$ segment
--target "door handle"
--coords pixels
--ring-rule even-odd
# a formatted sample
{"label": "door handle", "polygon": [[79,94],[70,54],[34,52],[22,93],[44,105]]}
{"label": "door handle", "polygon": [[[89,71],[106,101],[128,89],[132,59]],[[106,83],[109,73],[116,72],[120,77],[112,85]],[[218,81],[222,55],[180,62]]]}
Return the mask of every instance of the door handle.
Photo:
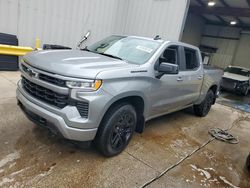
{"label": "door handle", "polygon": [[203,76],[201,75],[199,76],[198,77],[199,80],[203,79]]}
{"label": "door handle", "polygon": [[178,77],[177,81],[183,81],[183,78],[182,77]]}

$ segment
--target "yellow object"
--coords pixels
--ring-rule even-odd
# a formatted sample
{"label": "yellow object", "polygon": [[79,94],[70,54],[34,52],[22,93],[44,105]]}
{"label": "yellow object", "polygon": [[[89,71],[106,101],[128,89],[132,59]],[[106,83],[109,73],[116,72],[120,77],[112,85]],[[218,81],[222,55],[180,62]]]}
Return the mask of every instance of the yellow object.
{"label": "yellow object", "polygon": [[101,87],[102,83],[102,80],[95,80],[95,85],[94,86],[95,90],[97,90]]}
{"label": "yellow object", "polygon": [[21,56],[24,55],[29,52],[33,51],[34,49],[30,47],[14,46],[10,45],[6,45],[0,44],[0,54],[7,55]]}
{"label": "yellow object", "polygon": [[40,44],[41,42],[39,38],[37,38],[35,42],[35,48],[38,49],[40,48]]}

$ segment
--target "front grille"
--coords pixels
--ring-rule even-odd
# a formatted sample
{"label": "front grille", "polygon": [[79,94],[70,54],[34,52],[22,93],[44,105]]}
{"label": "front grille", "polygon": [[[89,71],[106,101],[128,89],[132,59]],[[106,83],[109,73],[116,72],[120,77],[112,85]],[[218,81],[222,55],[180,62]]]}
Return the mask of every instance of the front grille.
{"label": "front grille", "polygon": [[21,66],[23,70],[23,71],[27,73],[28,71],[28,67],[23,64],[21,64]]}
{"label": "front grille", "polygon": [[44,102],[57,107],[59,108],[63,108],[68,105],[75,106],[80,114],[82,118],[88,118],[89,103],[87,102],[79,101],[71,99],[66,95],[60,94],[41,86],[34,83],[30,81],[24,77],[22,77],[22,83],[23,87],[25,90],[27,92],[32,96]]}
{"label": "front grille", "polygon": [[58,86],[65,87],[66,87],[66,83],[65,80],[63,80],[49,76],[41,73],[39,73],[39,79],[45,81],[49,83],[51,83]]}
{"label": "front grille", "polygon": [[[63,87],[66,87],[66,81],[61,79],[56,78],[42,73],[37,73],[39,79],[52,84]],[[28,74],[30,74],[30,72],[32,69],[27,67],[27,66],[23,64],[21,65],[23,70],[23,71],[27,73]]]}
{"label": "front grille", "polygon": [[235,88],[237,84],[236,81],[228,78],[222,78],[222,81],[221,86],[226,89],[234,89]]}
{"label": "front grille", "polygon": [[38,85],[30,81],[23,77],[22,78],[22,83],[25,90],[26,91],[32,96],[42,101],[57,107],[62,108],[66,106],[68,101],[68,95],[66,95],[60,94],[48,89]]}

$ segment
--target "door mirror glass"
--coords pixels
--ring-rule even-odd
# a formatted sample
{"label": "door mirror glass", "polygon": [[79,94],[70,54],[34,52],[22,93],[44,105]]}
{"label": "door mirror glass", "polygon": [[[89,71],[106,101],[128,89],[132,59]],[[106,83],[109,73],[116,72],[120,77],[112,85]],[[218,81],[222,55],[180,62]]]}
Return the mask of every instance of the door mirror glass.
{"label": "door mirror glass", "polygon": [[178,65],[165,62],[164,62],[160,63],[160,64],[158,68],[158,72],[166,74],[178,74],[179,70],[179,66]]}

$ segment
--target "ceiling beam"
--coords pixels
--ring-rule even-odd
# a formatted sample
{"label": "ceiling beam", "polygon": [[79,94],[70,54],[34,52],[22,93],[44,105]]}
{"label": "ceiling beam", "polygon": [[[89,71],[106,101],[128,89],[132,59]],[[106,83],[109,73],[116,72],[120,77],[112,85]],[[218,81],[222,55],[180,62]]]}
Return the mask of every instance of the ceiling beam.
{"label": "ceiling beam", "polygon": [[[224,24],[212,22],[210,21],[211,22],[206,22],[206,24],[211,25],[213,25],[225,27],[232,27],[232,26],[228,24],[224,23]],[[250,27],[246,26],[242,26],[236,25],[234,26],[233,27],[234,27],[243,29],[248,30],[250,30]]]}
{"label": "ceiling beam", "polygon": [[201,0],[196,0],[196,2],[202,6],[206,6],[206,4]]}
{"label": "ceiling beam", "polygon": [[[224,19],[220,16],[218,15],[214,15],[218,18],[216,19],[219,19],[222,24],[230,25],[230,20],[229,22]],[[235,19],[237,22],[237,26],[240,27],[244,27],[244,23],[237,17]]]}
{"label": "ceiling beam", "polygon": [[[230,5],[229,6],[227,2],[224,1],[226,0],[219,0],[225,7],[230,8],[231,8]],[[239,25],[244,25],[244,24],[240,18],[238,17],[233,18],[238,22]],[[249,4],[250,2],[250,0],[249,0]]]}
{"label": "ceiling beam", "polygon": [[224,24],[227,23],[228,25],[228,22],[224,20],[221,16],[217,15],[215,15],[220,21],[221,22]]}
{"label": "ceiling beam", "polygon": [[195,6],[190,6],[190,12],[197,14],[204,14],[221,15],[225,16],[242,17],[250,17],[250,8],[241,8],[223,7],[213,7],[212,9],[207,7]]}
{"label": "ceiling beam", "polygon": [[222,5],[226,7],[231,7],[224,1],[226,0],[218,0],[222,3],[220,4],[224,4]]}
{"label": "ceiling beam", "polygon": [[235,18],[239,25],[244,25],[243,21],[241,19],[237,17]]}
{"label": "ceiling beam", "polygon": [[249,6],[250,9],[250,0],[246,0]]}
{"label": "ceiling beam", "polygon": [[207,23],[212,22],[204,16],[205,15],[200,15],[205,22]]}

